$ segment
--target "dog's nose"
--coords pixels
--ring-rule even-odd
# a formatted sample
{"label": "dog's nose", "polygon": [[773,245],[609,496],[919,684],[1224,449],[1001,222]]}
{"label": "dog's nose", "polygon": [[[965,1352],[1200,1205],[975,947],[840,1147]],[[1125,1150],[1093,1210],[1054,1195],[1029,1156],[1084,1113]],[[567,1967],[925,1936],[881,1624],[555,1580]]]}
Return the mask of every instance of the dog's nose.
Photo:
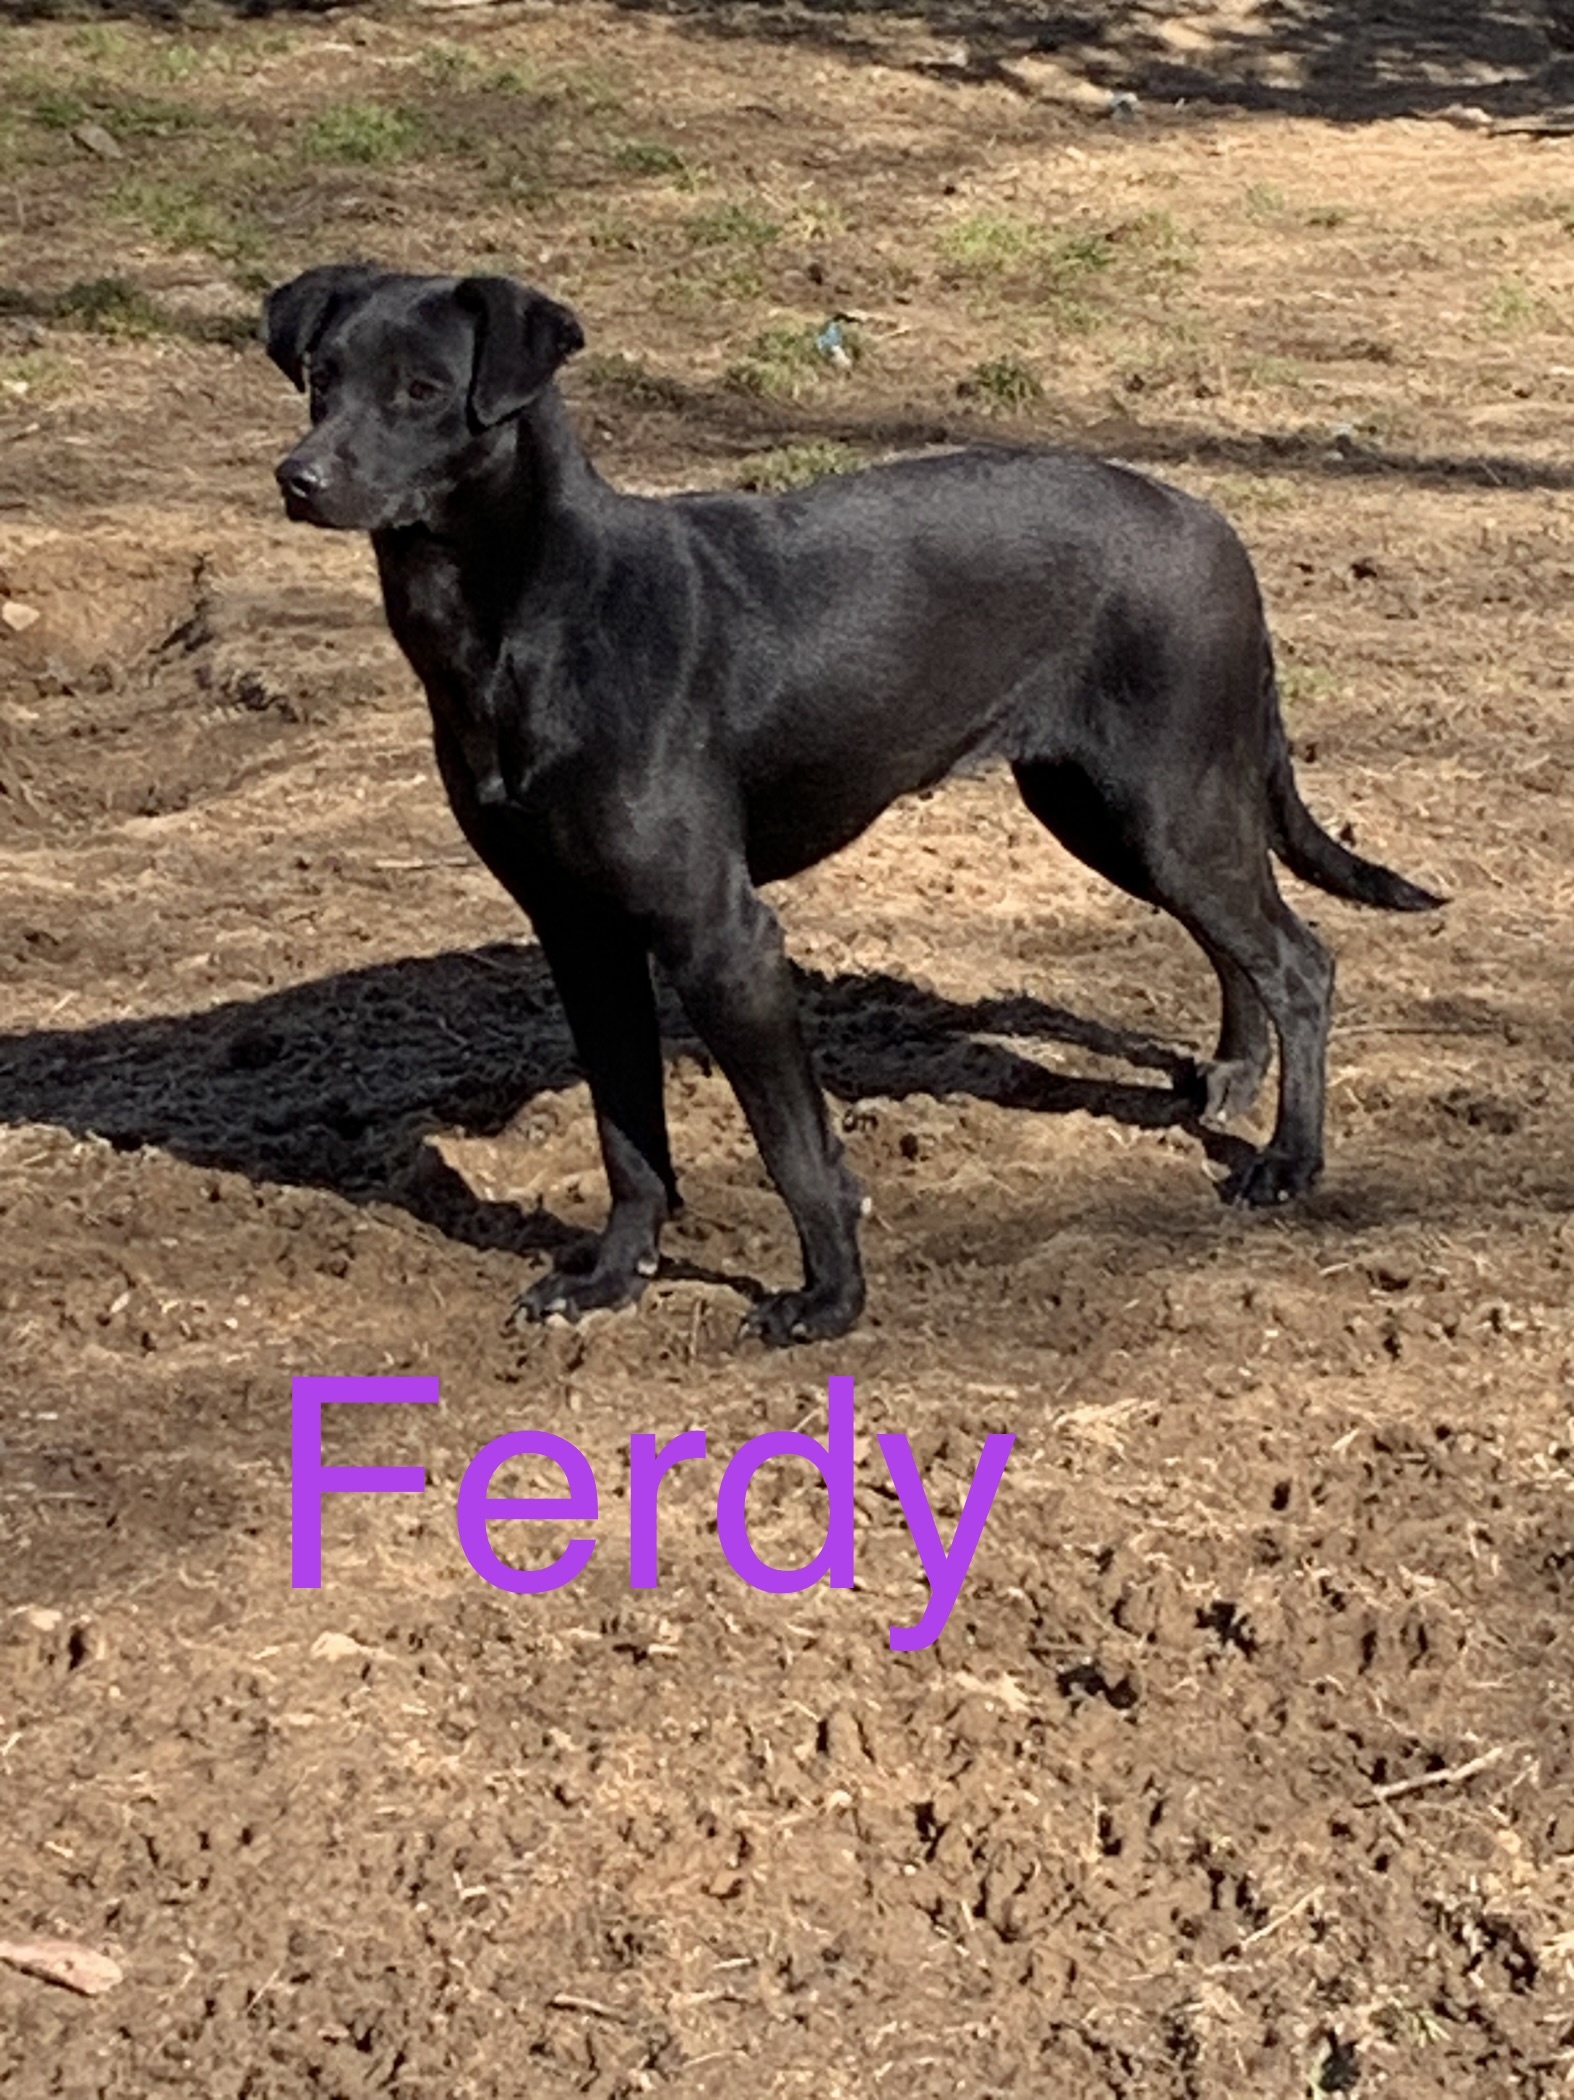
{"label": "dog's nose", "polygon": [[285,497],[309,504],[321,495],[326,484],[322,467],[309,461],[301,461],[292,455],[281,462],[276,471],[276,479]]}

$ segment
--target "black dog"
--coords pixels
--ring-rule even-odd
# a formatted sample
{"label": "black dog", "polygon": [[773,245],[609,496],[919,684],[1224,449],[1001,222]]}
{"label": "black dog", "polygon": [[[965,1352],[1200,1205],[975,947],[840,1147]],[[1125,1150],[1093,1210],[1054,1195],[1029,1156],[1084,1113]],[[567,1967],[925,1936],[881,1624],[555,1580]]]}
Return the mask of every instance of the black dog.
{"label": "black dog", "polygon": [[616,493],[596,475],[573,434],[552,377],[584,337],[568,309],[511,279],[430,278],[330,266],[308,271],[267,298],[267,350],[311,402],[312,429],[276,470],[292,518],[372,534],[391,629],[427,689],[440,771],[463,833],[531,919],[562,996],[593,1097],[612,1201],[608,1223],[586,1267],[553,1271],[520,1300],[527,1318],[628,1304],[656,1270],[660,1229],[676,1203],[649,959],[657,958],[736,1092],[801,1241],[805,1286],[761,1301],[748,1324],[773,1344],[843,1334],[865,1302],[856,1231],[861,1204],[810,1067],[778,926],[756,887],[802,870],[852,841],[897,797],[938,781],[964,758],[1005,757],[1029,808],[1077,856],[1136,896],[1163,905],[1192,933],[1218,972],[1224,1009],[1216,1058],[1203,1069],[1208,1112],[1238,1114],[1256,1098],[1276,1032],[1282,1061],[1277,1126],[1236,1193],[1260,1205],[1303,1192],[1320,1172],[1332,962],[1276,891],[1269,852],[1325,891],[1390,910],[1423,910],[1441,901],[1335,843],[1305,810],[1292,776],[1259,594],[1247,554],[1220,516],[1176,490],[1081,455],[982,449],[882,466],[775,499],[723,493],[652,500]]}

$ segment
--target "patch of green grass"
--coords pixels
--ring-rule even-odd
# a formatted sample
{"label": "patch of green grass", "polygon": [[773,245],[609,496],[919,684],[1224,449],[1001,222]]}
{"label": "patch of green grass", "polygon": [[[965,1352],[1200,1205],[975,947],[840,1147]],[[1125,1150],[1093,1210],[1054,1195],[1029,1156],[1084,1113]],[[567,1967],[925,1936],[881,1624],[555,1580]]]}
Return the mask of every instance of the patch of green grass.
{"label": "patch of green grass", "polygon": [[[238,21],[227,10],[220,25],[208,24],[211,32],[197,48],[202,65],[220,74],[244,78],[254,75],[267,65],[292,53],[298,47],[296,34],[276,20]],[[194,11],[186,18],[196,27]]]}
{"label": "patch of green grass", "polygon": [[941,235],[941,253],[961,274],[987,276],[1047,268],[1065,278],[1100,273],[1114,261],[1113,235],[1088,228],[1057,238],[1041,224],[1000,213],[984,212],[958,222]]}
{"label": "patch of green grass", "polygon": [[30,351],[0,359],[0,402],[36,404],[60,394],[69,385],[73,376],[72,367],[66,359],[48,351]]}
{"label": "patch of green grass", "polygon": [[66,91],[47,89],[37,95],[32,104],[31,114],[37,122],[50,129],[69,130],[89,117],[89,105],[81,95]]}
{"label": "patch of green grass", "polygon": [[194,316],[168,310],[138,287],[117,276],[78,281],[58,295],[43,295],[0,285],[0,314],[22,314],[49,321],[63,328],[126,340],[140,340],[158,336],[183,336],[195,341],[237,345],[254,340],[257,316],[253,307],[222,314]]}
{"label": "patch of green grass", "polygon": [[1109,252],[1097,236],[1079,233],[1057,241],[1049,230],[1036,222],[1000,212],[988,211],[970,215],[942,231],[939,251],[950,274],[964,283],[1002,287],[1013,282],[1025,298],[1035,289],[1050,303],[1057,325],[1067,329],[1092,326],[1093,316],[1078,297],[1081,283],[1107,265]]}
{"label": "patch of green grass", "polygon": [[1057,326],[1066,331],[1091,330],[1103,318],[1095,293],[1104,279],[1136,291],[1151,289],[1192,267],[1195,243],[1165,211],[1151,211],[1106,228],[1086,227],[1058,233],[1031,220],[997,212],[977,213],[946,228],[939,239],[942,258],[956,277],[980,284],[1011,282],[1024,298],[1038,297]]}
{"label": "patch of green grass", "polygon": [[93,95],[113,91],[115,83],[182,86],[206,71],[232,77],[252,74],[264,63],[295,48],[291,32],[274,23],[237,21],[231,12],[204,20],[200,8],[188,4],[181,9],[183,35],[128,33],[118,25],[87,25],[72,39],[75,55],[87,64]]}
{"label": "patch of green grass", "polygon": [[1085,232],[1066,237],[1051,250],[1048,258],[1050,266],[1057,276],[1068,279],[1097,275],[1111,268],[1115,260],[1114,235],[1100,232]]}
{"label": "patch of green grass", "polygon": [[1324,666],[1280,661],[1276,668],[1276,678],[1281,702],[1286,711],[1332,698],[1340,691],[1341,681],[1334,672]]}
{"label": "patch of green grass", "polygon": [[1195,266],[1195,240],[1164,211],[1149,211],[1106,229],[1076,234],[1060,241],[1046,260],[1045,289],[1051,314],[1064,330],[1086,331],[1099,326],[1111,311],[1107,292],[1102,305],[1097,302],[1101,284],[1125,297],[1160,294]]}
{"label": "patch of green grass", "polygon": [[528,211],[539,210],[549,203],[556,193],[553,180],[539,161],[529,157],[513,164],[494,168],[488,178],[488,187]]}
{"label": "patch of green grass", "polygon": [[51,303],[52,317],[64,325],[92,333],[123,339],[143,339],[171,332],[168,318],[148,295],[120,278],[107,277],[76,282]]}
{"label": "patch of green grass", "polygon": [[1241,384],[1250,389],[1303,392],[1308,384],[1308,375],[1302,365],[1294,359],[1270,354],[1246,360],[1242,365],[1238,376]]}
{"label": "patch of green grass", "polygon": [[765,279],[759,267],[749,258],[734,258],[713,267],[703,287],[703,299],[713,307],[717,302],[737,303],[759,300],[765,292]]}
{"label": "patch of green grass", "polygon": [[1247,216],[1255,220],[1268,221],[1282,217],[1286,209],[1286,201],[1282,192],[1274,185],[1267,183],[1254,183],[1248,187],[1245,193],[1244,204]]}
{"label": "patch of green grass", "polygon": [[1503,279],[1493,287],[1487,299],[1487,317],[1492,326],[1506,332],[1515,332],[1537,325],[1543,318],[1543,302],[1539,294],[1521,279]]}
{"label": "patch of green grass", "polygon": [[232,280],[237,289],[260,298],[276,285],[280,276],[280,271],[265,259],[254,263],[235,264],[231,273]]}
{"label": "patch of green grass", "polygon": [[542,82],[532,70],[512,65],[482,71],[474,83],[480,92],[501,97],[526,97],[546,94]]}
{"label": "patch of green grass", "polygon": [[757,250],[734,251],[726,248],[701,249],[687,264],[677,265],[657,282],[656,297],[666,310],[700,321],[713,320],[718,308],[743,305],[761,299],[766,285]]}
{"label": "patch of green grass", "polygon": [[1441,2020],[1427,2006],[1395,1999],[1376,2007],[1373,2023],[1391,2044],[1424,2048],[1443,2042],[1447,2037],[1447,2029]]}
{"label": "patch of green grass", "polygon": [[780,493],[805,487],[825,478],[853,471],[862,463],[857,453],[847,446],[833,441],[807,441],[778,447],[744,458],[738,469],[737,486],[745,490]]}
{"label": "patch of green grass", "polygon": [[728,366],[724,375],[725,383],[739,391],[775,398],[798,399],[811,388],[823,371],[823,361],[816,348],[812,329],[777,325],[758,334],[746,351]]}
{"label": "patch of green grass", "polygon": [[600,252],[641,253],[646,244],[640,229],[623,213],[613,210],[587,221],[584,229],[585,237],[592,248]]}
{"label": "patch of green grass", "polygon": [[420,71],[434,87],[510,96],[542,93],[542,79],[531,69],[511,65],[500,67],[490,66],[474,52],[462,46],[439,42],[424,47],[419,60]]}
{"label": "patch of green grass", "polygon": [[987,413],[1006,413],[1020,409],[1044,396],[1044,387],[1037,374],[1020,359],[1007,355],[980,363],[958,383],[958,392],[962,397],[973,401]]}
{"label": "patch of green grass", "polygon": [[303,142],[308,155],[316,160],[358,165],[386,165],[409,157],[426,139],[426,125],[418,113],[384,104],[356,104],[336,105],[318,113],[306,124]]}
{"label": "patch of green grass", "polygon": [[1349,207],[1337,205],[1325,205],[1309,208],[1305,215],[1305,222],[1308,227],[1316,229],[1335,229],[1348,223],[1354,215]]}
{"label": "patch of green grass", "polygon": [[959,272],[973,277],[1001,274],[1019,269],[1045,252],[1049,242],[1042,226],[999,212],[988,211],[969,215],[943,230],[939,244],[942,257]]}
{"label": "patch of green grass", "polygon": [[777,242],[782,230],[778,222],[748,203],[731,200],[690,214],[685,226],[689,239],[700,248],[741,248],[757,252]]}
{"label": "patch of green grass", "polygon": [[578,361],[574,369],[582,381],[594,388],[617,393],[642,406],[682,406],[687,398],[681,386],[651,371],[638,359],[622,352],[592,353]]}
{"label": "patch of green grass", "polygon": [[1213,484],[1212,499],[1221,510],[1231,514],[1253,511],[1280,512],[1295,509],[1302,499],[1302,494],[1293,481],[1285,476],[1254,474],[1239,476],[1219,476]]}
{"label": "patch of green grass", "polygon": [[118,140],[134,138],[161,138],[202,127],[208,121],[204,113],[186,104],[110,92],[97,88],[90,90],[47,87],[34,97],[31,113],[36,121],[48,128],[69,131],[88,121],[96,122]]}
{"label": "patch of green grass", "polygon": [[0,110],[0,173],[11,173],[36,163],[39,158],[36,128],[22,122],[13,112]]}
{"label": "patch of green grass", "polygon": [[482,67],[474,52],[462,46],[439,40],[424,46],[419,57],[419,69],[426,77],[439,87],[471,82]]}
{"label": "patch of green grass", "polygon": [[203,69],[206,55],[200,48],[188,43],[170,43],[154,46],[154,63],[161,77],[176,85],[183,84]]}
{"label": "patch of green grass", "polygon": [[830,200],[813,199],[795,207],[789,216],[783,230],[793,238],[810,242],[846,233],[850,225],[848,213],[842,206]]}
{"label": "patch of green grass", "polygon": [[613,162],[623,172],[636,175],[674,178],[690,185],[694,179],[689,164],[681,152],[660,139],[630,138],[618,142],[613,149]]}
{"label": "patch of green grass", "polygon": [[598,68],[571,70],[553,75],[541,83],[549,92],[584,116],[612,116],[622,111],[625,98],[621,85],[607,73]]}
{"label": "patch of green grass", "polygon": [[468,171],[488,190],[532,211],[546,205],[556,193],[555,132],[549,117],[543,116],[541,121],[518,127],[496,127],[463,132],[433,121],[431,145],[466,162]]}
{"label": "patch of green grass", "polygon": [[1100,238],[1115,248],[1128,270],[1163,276],[1179,276],[1195,268],[1197,243],[1195,236],[1164,210],[1148,210],[1113,227]]}
{"label": "patch of green grass", "polygon": [[120,25],[91,23],[77,27],[70,35],[69,43],[100,75],[118,68],[124,69],[133,59],[133,46],[125,30]]}
{"label": "patch of green grass", "polygon": [[189,184],[131,179],[118,185],[110,198],[110,208],[116,215],[133,223],[169,249],[203,251],[229,262],[256,261],[263,243],[257,226],[232,212],[216,195]]}
{"label": "patch of green grass", "polygon": [[735,390],[770,398],[796,400],[808,393],[830,368],[817,342],[818,330],[813,326],[785,324],[768,328],[755,337],[747,350],[727,367],[723,381]]}

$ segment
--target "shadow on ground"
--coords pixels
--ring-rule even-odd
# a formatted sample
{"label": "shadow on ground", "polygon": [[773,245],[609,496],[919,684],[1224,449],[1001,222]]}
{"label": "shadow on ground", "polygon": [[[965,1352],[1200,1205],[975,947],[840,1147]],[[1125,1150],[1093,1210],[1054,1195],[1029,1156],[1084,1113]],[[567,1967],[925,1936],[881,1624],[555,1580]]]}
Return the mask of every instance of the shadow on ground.
{"label": "shadow on ground", "polygon": [[[1454,0],[1390,0],[1380,9],[1352,0],[1250,0],[1223,7],[1149,0],[1144,4],[1023,5],[1017,0],[617,0],[633,10],[671,15],[696,34],[770,41],[809,41],[854,58],[904,63],[965,85],[991,79],[1034,92],[1002,67],[1033,53],[1050,57],[1096,87],[1143,98],[1272,110],[1357,122],[1442,109],[1463,100],[1495,117],[1531,119],[1561,110],[1574,130],[1574,0],[1531,0],[1485,8]],[[191,32],[235,18],[346,12],[341,0],[0,0],[0,21],[135,19]],[[894,55],[891,38],[916,30],[959,42],[946,59]],[[429,17],[439,33],[446,8],[431,0]]]}
{"label": "shadow on ground", "polygon": [[[495,946],[368,967],[200,1013],[0,1037],[0,1122],[50,1124],[130,1150],[154,1145],[193,1165],[241,1172],[258,1182],[322,1187],[354,1201],[391,1201],[453,1238],[474,1246],[556,1252],[578,1236],[548,1213],[480,1199],[425,1140],[439,1129],[486,1136],[503,1130],[537,1095],[570,1086],[577,1071],[546,964],[534,946]],[[1088,1112],[1140,1128],[1186,1127],[1232,1173],[1250,1157],[1249,1146],[1198,1125],[1187,1087],[1191,1060],[1174,1050],[1021,995],[960,1004],[894,976],[804,974],[799,983],[820,1069],[829,1090],[846,1104],[875,1097],[964,1095],[1035,1113]],[[993,1039],[1003,1036],[1073,1044],[1159,1075],[1159,1084],[1065,1076]],[[670,1051],[703,1055],[672,1007],[668,1010]]]}
{"label": "shadow on ground", "polygon": [[945,60],[915,59],[916,68],[959,83],[999,80],[1027,95],[1036,90],[1006,68],[1012,60],[1039,54],[1099,87],[1149,100],[1250,108],[1358,122],[1444,109],[1463,100],[1497,118],[1532,118],[1558,109],[1574,116],[1574,0],[1522,0],[1522,4],[1481,9],[1458,0],[1393,0],[1379,10],[1355,0],[1254,0],[1221,7],[1153,0],[1134,6],[1087,4],[1045,8],[982,0],[765,0],[616,0],[622,6],[674,15],[700,33],[816,42],[890,64],[889,31],[895,25],[917,25],[960,44]]}
{"label": "shadow on ground", "polygon": [[[699,457],[737,462],[760,450],[799,443],[834,442],[872,455],[907,452],[933,446],[1062,444],[1159,470],[1180,466],[1343,479],[1390,479],[1438,489],[1574,489],[1574,465],[1504,455],[1415,452],[1319,427],[1282,432],[1236,434],[1109,414],[1092,423],[1047,401],[1036,406],[1032,425],[981,415],[960,404],[953,410],[924,407],[865,415],[747,394],[721,385],[692,385],[664,374],[598,372],[575,384],[592,396],[614,439],[600,448],[671,461],[675,472]],[[626,412],[629,429],[618,428],[619,411]]]}

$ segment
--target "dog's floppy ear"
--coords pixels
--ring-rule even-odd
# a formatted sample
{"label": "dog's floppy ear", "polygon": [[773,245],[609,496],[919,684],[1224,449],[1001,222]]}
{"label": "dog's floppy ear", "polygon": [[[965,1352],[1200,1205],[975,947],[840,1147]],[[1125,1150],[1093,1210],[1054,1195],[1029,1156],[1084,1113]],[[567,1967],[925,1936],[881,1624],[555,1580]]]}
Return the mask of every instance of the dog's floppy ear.
{"label": "dog's floppy ear", "polygon": [[476,316],[476,345],[470,399],[471,410],[479,426],[488,428],[528,406],[545,389],[562,361],[584,346],[583,330],[570,309],[511,278],[474,275],[462,281],[455,292],[458,303]]}
{"label": "dog's floppy ear", "polygon": [[313,268],[269,292],[264,300],[262,333],[268,354],[299,391],[306,387],[306,364],[329,325],[362,299],[385,273],[366,265],[326,265]]}

